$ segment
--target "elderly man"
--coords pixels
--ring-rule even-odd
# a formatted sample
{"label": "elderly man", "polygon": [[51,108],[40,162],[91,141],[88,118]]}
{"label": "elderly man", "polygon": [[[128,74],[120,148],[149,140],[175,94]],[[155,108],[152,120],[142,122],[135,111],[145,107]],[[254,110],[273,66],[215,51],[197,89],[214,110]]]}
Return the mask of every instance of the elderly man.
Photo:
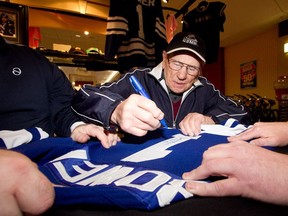
{"label": "elderly man", "polygon": [[[184,134],[194,136],[200,133],[201,124],[214,124],[230,118],[238,119],[242,123],[246,123],[247,114],[243,108],[237,105],[231,100],[222,95],[207,79],[201,76],[201,68],[205,63],[205,46],[203,41],[197,35],[187,32],[182,32],[175,35],[173,39],[163,53],[163,61],[153,69],[149,68],[136,69],[124,75],[121,79],[116,82],[99,87],[88,86],[84,86],[73,99],[72,104],[75,111],[87,121],[101,124],[109,130],[112,126],[120,126],[123,131],[138,136],[143,136],[149,131],[157,129],[161,126],[160,121],[164,118],[167,123],[168,127],[180,128]],[[150,96],[151,100],[139,95],[132,86],[129,79],[132,75],[136,77]]]}

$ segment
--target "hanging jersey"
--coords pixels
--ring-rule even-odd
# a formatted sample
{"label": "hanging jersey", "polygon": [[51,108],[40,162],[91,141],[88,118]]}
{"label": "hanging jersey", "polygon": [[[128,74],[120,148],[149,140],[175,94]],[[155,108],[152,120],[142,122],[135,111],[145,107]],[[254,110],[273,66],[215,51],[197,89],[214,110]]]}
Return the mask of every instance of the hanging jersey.
{"label": "hanging jersey", "polygon": [[221,2],[217,1],[215,2],[207,2],[206,5],[200,7],[201,3],[194,9],[184,16],[183,21],[184,19],[183,26],[183,31],[188,31],[193,32],[200,36],[205,42],[206,46],[206,64],[212,63],[217,61],[218,57],[218,52],[220,44],[220,31],[223,32],[224,30],[224,23],[226,18],[224,12],[225,6],[227,5]]}
{"label": "hanging jersey", "polygon": [[161,0],[110,0],[110,8],[107,26],[105,52],[105,60],[112,60],[116,55],[120,72],[124,72],[129,70],[134,67],[155,67],[162,59],[162,51],[167,47],[165,26],[162,9]]}

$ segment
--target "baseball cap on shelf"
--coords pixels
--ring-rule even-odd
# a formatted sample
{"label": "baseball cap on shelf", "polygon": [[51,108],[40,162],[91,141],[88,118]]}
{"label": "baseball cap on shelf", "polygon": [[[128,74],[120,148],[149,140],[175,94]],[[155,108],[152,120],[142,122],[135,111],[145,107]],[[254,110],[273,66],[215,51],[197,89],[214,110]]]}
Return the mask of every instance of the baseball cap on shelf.
{"label": "baseball cap on shelf", "polygon": [[86,55],[86,52],[79,47],[72,47],[69,51],[70,54],[79,54]]}
{"label": "baseball cap on shelf", "polygon": [[166,49],[167,54],[169,54],[178,51],[189,51],[195,55],[202,61],[205,63],[206,62],[205,57],[205,43],[200,37],[193,33],[189,32],[181,32],[176,34],[168,45]]}
{"label": "baseball cap on shelf", "polygon": [[103,54],[101,50],[100,49],[93,47],[91,47],[87,49],[86,52],[88,55],[102,55]]}

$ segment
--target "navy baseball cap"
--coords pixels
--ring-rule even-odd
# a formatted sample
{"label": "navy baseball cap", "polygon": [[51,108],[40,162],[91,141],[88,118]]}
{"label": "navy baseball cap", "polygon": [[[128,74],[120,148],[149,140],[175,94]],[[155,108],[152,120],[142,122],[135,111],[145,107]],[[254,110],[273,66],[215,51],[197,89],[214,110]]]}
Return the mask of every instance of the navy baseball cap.
{"label": "navy baseball cap", "polygon": [[168,45],[166,49],[167,54],[169,54],[178,51],[189,51],[205,63],[206,62],[205,57],[205,43],[200,37],[193,33],[189,32],[181,32],[176,34]]}

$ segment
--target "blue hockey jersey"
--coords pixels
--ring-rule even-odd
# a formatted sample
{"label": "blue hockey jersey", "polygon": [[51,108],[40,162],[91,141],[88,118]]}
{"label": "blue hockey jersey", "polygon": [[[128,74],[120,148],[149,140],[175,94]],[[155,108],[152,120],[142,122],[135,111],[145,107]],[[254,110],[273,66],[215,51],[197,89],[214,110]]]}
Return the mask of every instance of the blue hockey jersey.
{"label": "blue hockey jersey", "polygon": [[201,164],[203,152],[208,148],[213,145],[227,142],[227,137],[232,129],[234,134],[245,130],[244,126],[230,124],[230,126],[215,125],[215,130],[208,131],[204,128],[200,136],[196,137],[185,136],[178,129],[163,129],[151,132],[143,137],[126,136],[115,146],[109,149],[105,149],[98,141],[91,141],[84,145],[73,142],[70,138],[50,138],[37,141],[19,146],[13,149],[23,153],[37,163],[40,169],[55,185],[56,196],[55,205],[57,206],[81,204],[89,205],[116,206],[122,208],[130,208],[148,210],[153,210],[194,196],[185,189],[185,182],[181,177],[183,172],[189,171],[195,168]]}

